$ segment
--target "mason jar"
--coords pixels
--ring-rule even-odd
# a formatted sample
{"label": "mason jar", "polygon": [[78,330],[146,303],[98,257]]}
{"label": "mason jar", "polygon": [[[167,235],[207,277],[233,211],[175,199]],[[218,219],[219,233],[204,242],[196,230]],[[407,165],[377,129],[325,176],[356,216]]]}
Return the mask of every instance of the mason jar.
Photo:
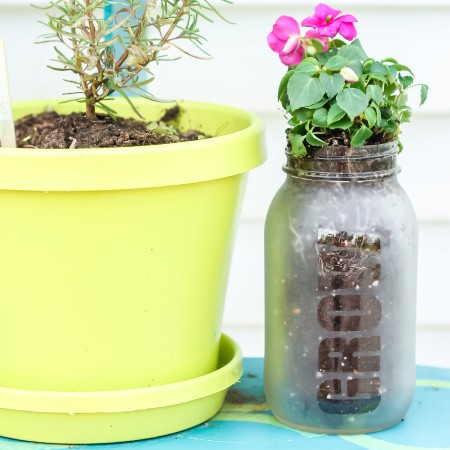
{"label": "mason jar", "polygon": [[270,408],[279,420],[292,427],[311,432],[345,434],[367,433],[392,426],[403,419],[412,399],[415,386],[415,328],[417,253],[417,225],[412,205],[397,180],[399,168],[396,164],[398,149],[395,142],[356,148],[329,146],[315,151],[314,155],[300,158],[289,155],[284,170],[288,177],[271,203],[265,226],[265,293],[266,297],[265,364],[265,391]]}

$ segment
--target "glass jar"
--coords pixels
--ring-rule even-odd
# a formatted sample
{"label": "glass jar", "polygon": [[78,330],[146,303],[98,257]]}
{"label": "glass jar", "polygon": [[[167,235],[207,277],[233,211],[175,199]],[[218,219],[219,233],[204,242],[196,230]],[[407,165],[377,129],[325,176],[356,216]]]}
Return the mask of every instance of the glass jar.
{"label": "glass jar", "polygon": [[395,142],[358,148],[330,146],[317,150],[312,157],[296,158],[289,154],[284,170],[288,176],[273,200],[268,213],[265,229],[266,328],[265,335],[265,389],[268,402],[276,417],[288,425],[305,431],[344,434],[365,433],[390,427],[402,420],[410,404],[415,386],[415,319],[417,256],[417,227],[414,212],[410,202],[397,180],[398,167],[396,163],[398,149]]}

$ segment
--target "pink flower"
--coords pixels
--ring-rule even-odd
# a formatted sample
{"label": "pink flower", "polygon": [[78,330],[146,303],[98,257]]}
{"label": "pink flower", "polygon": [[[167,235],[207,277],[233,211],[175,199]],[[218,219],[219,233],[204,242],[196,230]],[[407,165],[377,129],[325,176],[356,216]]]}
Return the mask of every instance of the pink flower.
{"label": "pink flower", "polygon": [[304,19],[301,24],[304,26],[315,28],[321,36],[333,38],[339,33],[345,38],[349,40],[353,40],[357,34],[354,24],[357,20],[353,15],[346,15],[338,16],[341,12],[340,10],[336,10],[322,3],[321,3],[316,6],[314,15]]}
{"label": "pink flower", "polygon": [[277,19],[272,31],[267,37],[267,41],[271,49],[279,54],[279,56],[283,64],[290,66],[298,64],[301,62],[305,50],[303,45],[300,42],[301,37],[299,24],[295,19],[289,16],[282,16]]}

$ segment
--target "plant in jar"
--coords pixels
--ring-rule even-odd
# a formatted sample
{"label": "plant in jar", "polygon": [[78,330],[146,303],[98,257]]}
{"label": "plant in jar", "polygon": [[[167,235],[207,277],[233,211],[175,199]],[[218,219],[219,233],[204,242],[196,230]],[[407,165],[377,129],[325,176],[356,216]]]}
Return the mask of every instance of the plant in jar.
{"label": "plant in jar", "polygon": [[288,69],[280,83],[278,97],[288,117],[286,180],[271,202],[265,225],[265,272],[266,314],[265,389],[269,404],[277,417],[289,425],[306,431],[345,434],[373,432],[394,425],[402,419],[411,401],[415,384],[414,340],[417,255],[417,227],[413,209],[396,176],[399,171],[396,162],[402,123],[409,121],[412,109],[408,104],[408,94],[412,88],[420,88],[421,105],[426,99],[428,88],[423,84],[415,84],[412,70],[391,57],[377,60],[368,56],[356,36],[356,18],[321,3],[316,6],[314,14],[300,22],[309,31],[301,32],[299,23],[290,16],[280,16],[266,39]]}
{"label": "plant in jar", "polygon": [[[315,149],[330,145],[340,145],[360,147],[366,144],[395,141],[399,139],[401,124],[410,120],[412,110],[408,103],[408,93],[413,88],[420,88],[420,105],[425,102],[428,90],[427,84],[414,84],[414,74],[411,69],[391,57],[377,60],[368,56],[357,38],[355,24],[358,20],[352,15],[344,14],[324,4],[317,4],[314,14],[301,22],[302,26],[312,28],[302,35],[297,21],[287,15],[278,18],[267,38],[270,48],[279,54],[281,62],[289,67],[282,79],[278,91],[278,98],[287,114],[289,127],[286,131],[290,152],[295,156],[304,156]],[[403,146],[399,140],[400,151]]]}

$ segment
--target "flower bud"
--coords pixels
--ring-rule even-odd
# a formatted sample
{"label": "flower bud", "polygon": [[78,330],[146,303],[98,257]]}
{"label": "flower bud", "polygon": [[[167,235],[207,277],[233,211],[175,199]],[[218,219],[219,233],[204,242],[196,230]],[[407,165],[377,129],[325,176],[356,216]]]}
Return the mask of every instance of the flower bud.
{"label": "flower bud", "polygon": [[357,75],[354,71],[354,70],[349,67],[345,67],[340,70],[340,74],[342,75],[346,82],[355,82],[359,81],[359,77]]}
{"label": "flower bud", "polygon": [[309,56],[313,56],[317,54],[317,49],[312,45],[307,45],[306,47],[306,51]]}

